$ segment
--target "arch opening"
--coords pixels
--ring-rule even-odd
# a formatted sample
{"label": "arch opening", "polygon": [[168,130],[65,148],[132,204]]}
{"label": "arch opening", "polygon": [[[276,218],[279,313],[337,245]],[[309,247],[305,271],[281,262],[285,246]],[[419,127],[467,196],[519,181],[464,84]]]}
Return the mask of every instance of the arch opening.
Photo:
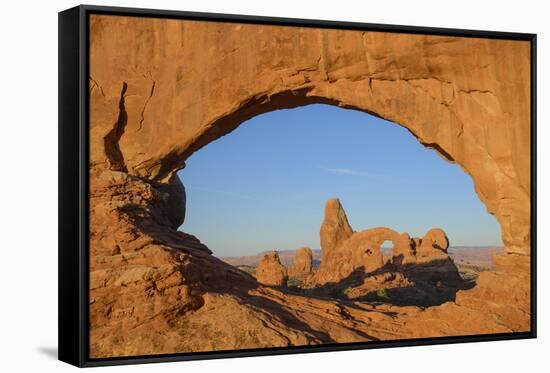
{"label": "arch opening", "polygon": [[[437,121],[430,117],[431,134],[427,134],[425,129],[426,123],[419,127],[415,118],[409,118],[411,122],[392,112],[392,107],[374,111],[367,108],[372,104],[363,103],[339,90],[335,92],[325,92],[324,88],[311,84],[305,84],[289,89],[284,89],[275,92],[255,94],[224,113],[217,115],[211,120],[205,129],[200,131],[198,136],[184,146],[182,152],[172,152],[162,159],[156,179],[167,181],[174,178],[175,173],[185,169],[186,165],[194,154],[207,145],[220,139],[231,133],[245,123],[278,110],[289,110],[298,109],[312,105],[326,105],[354,111],[373,116],[406,130],[424,147],[432,150],[443,159],[459,167],[473,182],[473,186],[478,198],[485,207],[487,213],[494,216],[498,221],[501,232],[501,241],[507,252],[523,253],[526,248],[524,241],[529,241],[529,231],[522,232],[514,235],[512,230],[521,228],[519,224],[512,225],[509,220],[510,216],[498,207],[484,189],[496,187],[487,185],[496,181],[485,178],[479,183],[479,179],[489,170],[476,170],[474,175],[464,162],[452,155],[457,152],[453,144],[436,140],[440,135],[437,129]],[[443,123],[447,121],[449,113],[445,113]],[[490,159],[486,159],[488,164],[494,161]],[[461,129],[459,135],[464,136]]]}
{"label": "arch opening", "polygon": [[[306,246],[312,248],[314,259],[323,257],[319,243],[319,226],[322,207],[329,198],[338,197],[344,201],[356,232],[385,225],[396,232],[364,247],[372,252],[365,257],[377,257],[392,272],[403,260],[395,249],[397,239],[401,248],[415,245],[413,237],[421,237],[433,227],[442,225],[458,246],[501,246],[499,226],[493,216],[488,215],[474,192],[471,179],[458,166],[450,164],[430,150],[419,145],[416,139],[404,128],[363,112],[326,105],[308,105],[288,110],[275,111],[254,117],[228,136],[221,137],[188,159],[186,168],[178,173],[187,189],[188,217],[180,230],[197,235],[218,256],[237,266],[255,266],[264,253],[278,250],[283,265],[291,266],[293,250]],[[410,238],[387,238],[400,232],[410,234]],[[490,233],[483,232],[485,226]]]}
{"label": "arch opening", "polygon": [[393,261],[394,253],[394,243],[392,240],[386,239],[381,245],[381,249],[384,261],[385,264],[394,262]]}

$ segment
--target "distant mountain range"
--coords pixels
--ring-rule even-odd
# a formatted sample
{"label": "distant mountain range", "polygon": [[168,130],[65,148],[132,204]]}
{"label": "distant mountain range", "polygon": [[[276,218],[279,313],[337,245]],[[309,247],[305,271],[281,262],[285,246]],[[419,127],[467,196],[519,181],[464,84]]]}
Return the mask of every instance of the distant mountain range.
{"label": "distant mountain range", "polygon": [[493,268],[494,264],[492,259],[493,255],[504,253],[504,247],[487,246],[465,247],[456,247],[449,247],[448,251],[450,256],[451,256],[456,264],[461,265],[470,265],[488,268]]}
{"label": "distant mountain range", "polygon": [[[255,267],[263,257],[267,253],[272,251],[265,251],[258,254],[247,256],[224,257],[220,258],[227,263],[235,266],[244,265],[251,266]],[[291,265],[295,254],[296,250],[277,250],[281,263],[287,267]],[[320,263],[321,257],[321,250],[317,249],[318,250],[312,250],[314,265]]]}
{"label": "distant mountain range", "polygon": [[[504,247],[486,246],[455,246],[448,249],[449,254],[457,264],[475,266],[487,268],[493,268],[493,263],[492,258],[494,254],[499,254],[503,253]],[[220,258],[225,262],[234,266],[241,266],[243,265],[255,267],[268,251],[265,251],[255,255],[246,256],[224,257]],[[296,250],[277,250],[282,264],[288,267],[292,264],[293,258]],[[321,249],[312,250],[313,255],[314,267],[319,265],[321,258]],[[391,248],[382,248],[381,250],[384,255],[391,255]]]}

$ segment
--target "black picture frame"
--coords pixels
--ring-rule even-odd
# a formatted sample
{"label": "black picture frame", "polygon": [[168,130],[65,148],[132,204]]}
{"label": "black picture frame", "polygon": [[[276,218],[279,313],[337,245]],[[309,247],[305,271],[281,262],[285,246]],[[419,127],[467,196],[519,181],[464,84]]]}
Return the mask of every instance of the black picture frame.
{"label": "black picture frame", "polygon": [[[59,310],[58,323],[59,360],[81,367],[241,357],[379,348],[520,339],[536,338],[537,301],[536,292],[536,232],[537,228],[536,213],[536,122],[537,118],[536,95],[536,34],[376,24],[319,20],[266,17],[160,10],[82,5],[59,13],[58,51],[59,55],[59,165],[59,241],[58,252]],[[88,22],[90,14],[97,14],[244,23],[387,32],[517,40],[529,41],[531,46],[531,326],[530,332],[445,337],[323,345],[300,347],[274,348],[140,356],[91,359],[88,354],[88,274],[89,245],[88,236],[88,198],[89,192],[88,157]]]}

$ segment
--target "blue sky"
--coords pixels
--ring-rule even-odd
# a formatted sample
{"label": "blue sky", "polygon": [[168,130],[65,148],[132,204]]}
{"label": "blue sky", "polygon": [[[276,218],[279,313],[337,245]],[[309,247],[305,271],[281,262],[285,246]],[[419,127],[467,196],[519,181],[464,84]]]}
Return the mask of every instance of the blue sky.
{"label": "blue sky", "polygon": [[424,148],[405,128],[364,113],[326,105],[310,105],[299,108],[273,111],[250,119],[234,131],[208,145],[190,157],[185,168],[178,173],[187,190],[187,205],[186,220],[180,230],[196,235],[219,256],[234,256],[255,254],[262,251],[295,249],[304,246],[319,248],[319,231],[326,199],[339,197],[355,231],[383,225],[419,237],[432,227],[441,227],[447,232],[451,245],[479,246],[486,245],[502,245],[499,226],[495,218],[487,213],[485,207],[476,196],[471,178],[457,166],[444,160],[432,150]]}

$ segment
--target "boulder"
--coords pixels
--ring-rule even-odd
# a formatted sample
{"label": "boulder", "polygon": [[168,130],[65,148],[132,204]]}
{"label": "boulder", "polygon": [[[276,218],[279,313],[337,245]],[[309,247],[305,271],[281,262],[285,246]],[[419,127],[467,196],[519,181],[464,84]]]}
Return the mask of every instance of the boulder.
{"label": "boulder", "polygon": [[185,188],[178,175],[176,173],[167,184],[160,184],[158,188],[161,191],[166,193],[167,208],[165,210],[168,218],[171,224],[172,228],[176,229],[184,223],[186,208],[186,193]]}
{"label": "boulder", "polygon": [[272,286],[286,286],[287,280],[288,279],[287,270],[281,263],[278,253],[275,251],[265,254],[259,263],[256,269],[256,277],[259,282],[265,285]]}
{"label": "boulder", "polygon": [[422,239],[422,244],[446,252],[449,245],[449,241],[445,233],[442,229],[438,228],[432,228],[426,233]]}
{"label": "boulder", "polygon": [[292,278],[304,277],[308,276],[312,273],[313,269],[313,257],[311,249],[308,247],[304,247],[297,250],[294,257],[293,262],[288,271],[288,276]]}
{"label": "boulder", "polygon": [[449,257],[447,250],[449,246],[449,241],[445,233],[442,229],[438,228],[433,228],[428,231],[420,241],[420,244],[416,247],[415,254],[415,258],[419,261],[431,261],[441,259],[445,259]]}

